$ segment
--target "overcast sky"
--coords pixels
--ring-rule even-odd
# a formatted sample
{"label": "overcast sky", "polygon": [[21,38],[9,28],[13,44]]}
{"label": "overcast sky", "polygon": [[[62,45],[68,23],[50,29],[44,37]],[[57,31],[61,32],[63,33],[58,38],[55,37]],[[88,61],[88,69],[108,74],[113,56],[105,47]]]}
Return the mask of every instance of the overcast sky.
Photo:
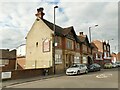
{"label": "overcast sky", "polygon": [[[2,44],[1,46],[0,44],[0,48],[6,48],[10,49],[15,48],[20,45],[25,43],[25,38],[27,34],[35,20],[36,19],[35,14],[37,13],[36,9],[43,6],[45,15],[44,18],[51,22],[53,22],[53,8],[56,4],[60,8],[56,9],[56,24],[64,28],[66,27],[73,26],[77,34],[82,31],[83,32],[89,36],[88,29],[88,27],[93,27],[91,28],[92,40],[109,40],[110,40],[110,41],[111,47],[111,52],[117,52],[118,50],[118,2],[113,2],[113,0],[111,0],[104,2],[100,2],[99,0],[95,0],[92,2],[88,2],[89,0],[85,2],[79,1],[73,2],[62,0],[39,0],[31,1],[25,0],[20,2],[16,2],[15,0],[8,1],[10,2],[6,1],[7,2],[4,1],[0,3],[0,41]],[[94,27],[95,24],[98,24],[98,27]],[[115,40],[111,40],[109,39],[113,39]]]}

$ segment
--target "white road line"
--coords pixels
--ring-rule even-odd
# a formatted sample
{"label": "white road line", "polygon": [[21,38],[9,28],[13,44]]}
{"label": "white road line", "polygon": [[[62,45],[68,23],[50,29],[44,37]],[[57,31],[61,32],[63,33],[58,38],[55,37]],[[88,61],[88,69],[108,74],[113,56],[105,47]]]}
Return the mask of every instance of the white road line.
{"label": "white road line", "polygon": [[101,75],[97,75],[96,78],[107,78],[112,76],[112,74],[99,74]]}

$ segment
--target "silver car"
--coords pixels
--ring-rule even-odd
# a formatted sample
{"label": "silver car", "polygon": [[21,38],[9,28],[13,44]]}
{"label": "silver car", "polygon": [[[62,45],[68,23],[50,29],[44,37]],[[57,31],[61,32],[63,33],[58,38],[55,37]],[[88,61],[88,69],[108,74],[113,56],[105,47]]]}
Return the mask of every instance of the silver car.
{"label": "silver car", "polygon": [[88,73],[88,70],[86,65],[84,64],[75,64],[73,65],[69,68],[66,70],[66,75],[77,75],[83,73]]}

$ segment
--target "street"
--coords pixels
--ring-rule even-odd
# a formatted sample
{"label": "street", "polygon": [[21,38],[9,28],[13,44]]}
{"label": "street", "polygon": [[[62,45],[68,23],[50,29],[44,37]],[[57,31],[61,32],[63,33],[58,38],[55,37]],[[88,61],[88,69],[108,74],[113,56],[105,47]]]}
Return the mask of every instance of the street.
{"label": "street", "polygon": [[5,87],[8,88],[118,88],[118,68],[114,68],[112,69],[102,69],[101,71],[95,72],[91,72],[87,74],[78,75],[74,76],[66,76],[66,75],[64,76],[52,78],[40,80],[35,81],[31,82],[30,82],[19,84],[14,85]]}

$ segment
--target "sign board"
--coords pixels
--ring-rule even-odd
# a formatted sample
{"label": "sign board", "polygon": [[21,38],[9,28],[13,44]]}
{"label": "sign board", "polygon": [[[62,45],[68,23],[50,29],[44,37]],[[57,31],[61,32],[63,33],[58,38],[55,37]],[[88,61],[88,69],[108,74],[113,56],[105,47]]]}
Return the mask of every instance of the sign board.
{"label": "sign board", "polygon": [[11,78],[11,72],[2,72],[1,79],[7,79]]}
{"label": "sign board", "polygon": [[43,40],[43,52],[50,52],[50,42],[47,38],[44,42]]}

